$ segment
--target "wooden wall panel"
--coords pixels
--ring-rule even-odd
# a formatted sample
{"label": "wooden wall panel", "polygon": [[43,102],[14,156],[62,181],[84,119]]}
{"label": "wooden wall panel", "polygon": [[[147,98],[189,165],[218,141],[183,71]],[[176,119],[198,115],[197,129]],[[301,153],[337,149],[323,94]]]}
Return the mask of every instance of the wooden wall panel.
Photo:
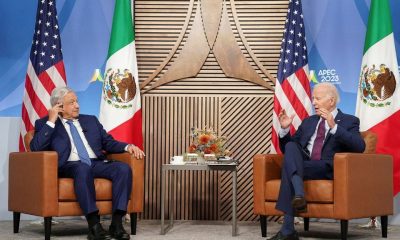
{"label": "wooden wall panel", "polygon": [[[145,198],[145,211],[142,216],[147,219],[156,219],[160,218],[160,199],[161,187],[160,183],[161,169],[161,164],[169,162],[171,156],[178,155],[186,151],[189,145],[190,127],[197,127],[202,128],[208,126],[212,126],[218,129],[220,117],[219,116],[219,98],[202,96],[200,97],[176,96],[144,96],[142,104],[143,106],[143,117],[146,118],[144,143],[145,141],[147,159],[146,163]],[[216,210],[218,206],[218,172],[191,172],[178,172],[175,176],[175,180],[178,184],[175,206],[176,211],[175,216],[181,219],[217,219],[218,213]],[[170,195],[166,198],[169,202]],[[200,211],[204,209],[207,211]]]}
{"label": "wooden wall panel", "polygon": [[[169,157],[184,153],[189,145],[189,132],[191,127],[212,126],[220,133],[229,137],[227,146],[240,161],[238,177],[238,219],[248,221],[257,219],[252,213],[252,164],[251,159],[254,153],[269,152],[273,102],[273,91],[279,56],[282,33],[287,10],[288,1],[260,0],[245,1],[221,0],[221,16],[220,24],[227,23],[228,31],[218,31],[215,42],[208,42],[206,49],[187,46],[203,46],[199,37],[195,42],[192,35],[203,36],[210,41],[210,29],[221,29],[222,25],[208,29],[204,22],[199,22],[195,15],[204,17],[204,11],[213,12],[203,3],[211,0],[177,0],[173,1],[155,0],[135,0],[135,23],[137,56],[142,97],[143,123],[146,156],[145,193],[145,209],[141,217],[145,219],[160,219],[160,188],[161,164],[169,162]],[[179,219],[190,219],[229,220],[231,207],[230,175],[226,173],[203,173],[183,172],[175,175],[180,184],[178,190],[175,216]],[[226,71],[229,67],[244,68],[240,72],[249,72],[250,76],[231,75]],[[238,51],[240,60],[224,58],[220,54]],[[179,66],[187,66],[191,76],[180,78]],[[201,55],[205,56],[203,63],[198,70],[191,62],[200,59]],[[231,45],[225,46],[216,44],[222,39],[233,40]],[[231,66],[235,61],[239,61],[241,65]],[[262,82],[255,79],[252,70]]]}
{"label": "wooden wall panel", "polygon": [[[268,152],[269,146],[269,141],[271,133],[270,120],[272,117],[272,98],[264,97],[223,97],[221,100],[221,133],[228,137],[227,147],[234,153],[233,156],[240,161],[238,169],[238,177],[237,216],[239,220],[246,221],[255,220],[256,216],[252,212],[253,201],[252,188],[252,157],[257,153],[264,153]],[[220,219],[227,220],[231,220],[231,205],[230,200],[232,196],[231,189],[231,178],[229,173],[222,173],[221,178],[221,186],[220,190],[222,200],[221,204]]]}

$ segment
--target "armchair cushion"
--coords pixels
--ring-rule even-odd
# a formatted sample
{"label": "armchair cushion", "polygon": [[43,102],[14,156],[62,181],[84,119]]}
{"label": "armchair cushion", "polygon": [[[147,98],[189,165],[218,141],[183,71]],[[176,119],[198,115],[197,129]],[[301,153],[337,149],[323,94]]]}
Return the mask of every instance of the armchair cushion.
{"label": "armchair cushion", "polygon": [[[59,201],[77,201],[76,196],[74,190],[74,183],[72,178],[59,178],[58,180],[58,184],[59,190],[58,195]],[[96,200],[97,201],[112,200],[112,182],[109,180],[101,178],[96,178],[94,181],[95,184]]]}

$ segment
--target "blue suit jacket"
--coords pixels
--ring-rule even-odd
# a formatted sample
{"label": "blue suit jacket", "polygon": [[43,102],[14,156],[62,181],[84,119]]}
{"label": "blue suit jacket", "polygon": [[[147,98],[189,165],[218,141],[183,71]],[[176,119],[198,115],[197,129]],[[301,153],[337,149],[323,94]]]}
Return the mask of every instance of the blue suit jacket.
{"label": "blue suit jacket", "polygon": [[[45,117],[35,122],[35,133],[30,145],[31,151],[56,151],[58,154],[58,167],[61,167],[65,164],[69,157],[71,152],[71,144],[70,139],[60,119],[57,119],[54,129],[46,124],[48,120],[48,116]],[[105,131],[103,127],[95,116],[87,115],[79,115],[78,119],[87,141],[99,160],[105,159],[105,155],[104,151],[111,153],[121,153],[125,151],[126,143],[121,142],[114,140],[112,136]]]}
{"label": "blue suit jacket", "polygon": [[[356,117],[351,115],[345,114],[338,110],[338,115],[334,118],[337,125],[337,131],[333,136],[329,131],[325,139],[321,154],[321,160],[323,160],[332,167],[333,163],[334,154],[340,152],[363,152],[365,148],[365,143],[360,134],[359,129],[359,119]],[[283,138],[280,138],[280,148],[283,153],[287,142],[292,141],[300,144],[305,153],[309,155],[307,148],[308,142],[314,133],[320,118],[318,115],[313,115],[303,120],[303,121],[294,135],[290,137],[290,133],[286,134]]]}

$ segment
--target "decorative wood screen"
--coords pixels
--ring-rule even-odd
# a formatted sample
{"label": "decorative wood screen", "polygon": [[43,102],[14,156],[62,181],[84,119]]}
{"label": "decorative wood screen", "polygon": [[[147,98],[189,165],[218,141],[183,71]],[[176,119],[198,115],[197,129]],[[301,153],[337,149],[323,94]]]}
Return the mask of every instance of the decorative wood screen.
{"label": "decorative wood screen", "polygon": [[[255,0],[251,1],[207,0],[141,1],[135,0],[135,25],[137,54],[141,89],[146,160],[145,185],[145,207],[142,219],[160,219],[161,165],[169,162],[170,157],[188,151],[190,127],[213,127],[220,134],[228,137],[227,147],[240,162],[238,173],[238,219],[248,221],[257,219],[252,212],[252,156],[257,153],[265,153],[269,152],[273,105],[273,91],[280,50],[280,46],[287,8],[288,1]],[[182,172],[175,175],[179,183],[176,199],[175,216],[179,219],[229,220],[231,216],[231,179],[228,172]]]}

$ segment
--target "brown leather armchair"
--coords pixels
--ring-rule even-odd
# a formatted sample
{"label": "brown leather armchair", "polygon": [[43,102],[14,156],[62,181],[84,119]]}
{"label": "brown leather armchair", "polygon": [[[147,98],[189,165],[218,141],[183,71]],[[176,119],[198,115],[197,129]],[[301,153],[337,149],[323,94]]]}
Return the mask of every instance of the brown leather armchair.
{"label": "brown leather armchair", "polygon": [[[44,217],[45,237],[46,240],[50,239],[52,217],[69,216],[78,216],[83,215],[75,195],[74,190],[73,179],[69,178],[58,178],[57,174],[58,164],[57,153],[53,151],[44,151],[42,152],[14,152],[9,154],[9,194],[8,209],[13,212],[14,229],[14,233],[18,233],[21,213]],[[106,158],[124,162],[131,166],[133,176],[132,191],[128,205],[128,212],[131,218],[131,234],[136,235],[137,212],[138,213],[143,211],[144,188],[144,160],[139,160],[127,153],[111,154]],[[111,214],[112,206],[112,182],[106,179],[96,178],[95,183],[97,205],[100,215]],[[33,136],[33,131],[27,134],[24,139],[25,146],[28,146]]]}
{"label": "brown leather armchair", "polygon": [[[309,218],[328,218],[340,220],[341,224],[341,233],[342,239],[347,239],[348,219],[365,218],[375,216],[381,216],[382,232],[382,237],[387,237],[387,231],[388,215],[393,215],[393,168],[392,157],[389,155],[375,154],[377,137],[374,133],[366,131],[361,134],[366,144],[366,149],[364,153],[336,153],[334,159],[334,180],[308,180],[304,182],[305,193],[305,197],[308,203],[308,211],[299,215],[304,218],[304,230],[309,231]],[[253,188],[254,208],[254,213],[260,216],[261,232],[263,237],[266,237],[267,227],[267,216],[279,216],[284,214],[275,208],[280,186],[281,168],[283,156],[276,154],[259,154],[253,157],[253,178],[254,184]]]}

